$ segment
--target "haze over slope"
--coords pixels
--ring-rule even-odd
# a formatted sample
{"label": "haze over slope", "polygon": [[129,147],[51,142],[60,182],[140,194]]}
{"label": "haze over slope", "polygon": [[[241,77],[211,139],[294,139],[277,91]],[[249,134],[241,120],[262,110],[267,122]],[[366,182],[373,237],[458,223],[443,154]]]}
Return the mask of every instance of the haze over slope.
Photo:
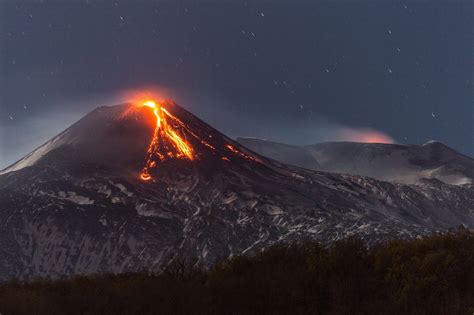
{"label": "haze over slope", "polygon": [[258,153],[281,162],[309,169],[329,172],[368,176],[377,179],[407,184],[419,183],[423,179],[436,179],[449,184],[459,185],[472,183],[474,176],[474,160],[459,153],[439,142],[431,141],[421,145],[409,145],[370,143],[342,142],[329,142],[303,146],[288,145],[254,138],[238,138],[237,141],[243,145]]}

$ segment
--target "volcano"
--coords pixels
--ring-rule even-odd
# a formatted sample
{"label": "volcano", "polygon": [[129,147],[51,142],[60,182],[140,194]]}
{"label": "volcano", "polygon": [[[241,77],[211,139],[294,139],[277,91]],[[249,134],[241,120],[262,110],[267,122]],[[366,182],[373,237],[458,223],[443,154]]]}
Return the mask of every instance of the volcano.
{"label": "volcano", "polygon": [[290,166],[259,155],[214,129],[172,101],[147,101],[140,104],[126,104],[97,108],[69,128],[0,173],[0,279],[16,278],[25,279],[40,276],[56,277],[103,272],[128,272],[142,270],[159,271],[176,257],[196,258],[196,263],[207,266],[218,258],[238,254],[252,254],[276,243],[299,241],[306,238],[316,239],[326,243],[355,234],[369,243],[395,237],[415,237],[463,225],[474,229],[474,190],[471,184],[450,185],[435,179],[427,179],[416,185],[392,183],[361,176],[326,173]]}

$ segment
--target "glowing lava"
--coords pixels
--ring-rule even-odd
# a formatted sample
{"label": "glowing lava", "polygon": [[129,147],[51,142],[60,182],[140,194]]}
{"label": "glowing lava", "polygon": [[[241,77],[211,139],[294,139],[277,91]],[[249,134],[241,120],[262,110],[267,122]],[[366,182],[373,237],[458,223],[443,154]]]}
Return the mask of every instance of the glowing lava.
{"label": "glowing lava", "polygon": [[[232,152],[248,160],[261,163],[261,161],[255,158],[240,151],[233,147],[232,145],[228,144],[225,147]],[[229,161],[229,159],[227,158],[223,158],[223,160]]]}
{"label": "glowing lava", "polygon": [[[230,144],[223,143],[221,148],[216,149],[216,143],[210,144],[207,139],[213,136],[207,133],[199,134],[183,121],[169,112],[163,105],[164,103],[158,103],[152,100],[140,101],[138,107],[146,107],[151,109],[156,120],[152,139],[148,147],[146,155],[146,162],[140,174],[140,179],[144,181],[148,181],[152,179],[151,170],[157,167],[160,163],[170,159],[177,158],[191,160],[196,160],[205,154],[220,155],[220,159],[227,162],[230,162],[229,156],[243,158],[250,161],[262,163],[259,159],[243,152],[239,150]],[[184,136],[188,136],[196,146],[194,149],[191,144]],[[206,151],[199,151],[201,145],[205,147]],[[124,115],[133,110],[131,107]]]}
{"label": "glowing lava", "polygon": [[152,109],[155,117],[156,117],[156,125],[154,131],[152,140],[148,147],[147,154],[146,163],[140,175],[140,178],[145,181],[151,180],[150,169],[158,166],[155,160],[155,156],[159,161],[163,161],[169,158],[180,158],[192,160],[194,159],[194,153],[192,148],[188,142],[180,136],[173,126],[183,126],[184,124],[178,119],[172,115],[163,107],[151,100],[143,102],[142,107],[148,107]]}

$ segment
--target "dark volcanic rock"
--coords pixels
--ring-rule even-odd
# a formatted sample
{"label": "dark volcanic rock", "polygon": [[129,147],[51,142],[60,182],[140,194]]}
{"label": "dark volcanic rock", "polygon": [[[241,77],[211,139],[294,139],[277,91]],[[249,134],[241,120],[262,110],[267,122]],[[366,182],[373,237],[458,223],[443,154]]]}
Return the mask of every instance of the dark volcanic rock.
{"label": "dark volcanic rock", "polygon": [[[427,180],[417,185],[401,185],[359,176],[323,173],[285,165],[258,155],[220,133],[174,103],[167,102],[166,108],[188,126],[181,132],[197,153],[195,160],[169,159],[152,172],[153,179],[145,182],[138,178],[153,131],[153,123],[146,112],[138,111],[125,115],[132,105],[123,105],[99,108],[15,164],[0,173],[0,279],[15,277],[26,279],[37,276],[58,276],[87,273],[136,271],[144,269],[159,270],[178,255],[198,258],[199,262],[207,265],[217,258],[239,253],[251,253],[278,242],[289,242],[309,238],[328,242],[356,234],[368,242],[392,237],[410,237],[445,230],[462,224],[474,228],[474,191],[471,185],[449,185],[436,180]],[[206,145],[190,133],[205,139]]]}

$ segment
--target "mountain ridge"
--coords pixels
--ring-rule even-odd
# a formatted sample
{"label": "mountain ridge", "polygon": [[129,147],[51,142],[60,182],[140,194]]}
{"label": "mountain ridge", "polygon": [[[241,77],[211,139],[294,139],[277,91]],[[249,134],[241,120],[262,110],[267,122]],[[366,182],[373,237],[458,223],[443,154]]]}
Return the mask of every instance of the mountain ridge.
{"label": "mountain ridge", "polygon": [[[472,183],[474,176],[474,159],[461,154],[441,143],[436,141],[430,141],[421,145],[410,145],[348,142],[325,142],[312,145],[294,146],[253,138],[237,138],[238,142],[265,156],[293,165],[314,170],[372,177],[381,180],[385,180],[405,184],[415,184],[425,178],[435,178],[449,184],[459,185]],[[305,156],[304,160],[299,157]]]}
{"label": "mountain ridge", "polygon": [[40,276],[56,277],[103,272],[127,272],[141,270],[160,270],[178,256],[195,257],[198,264],[208,265],[217,259],[239,253],[252,254],[279,242],[293,242],[308,238],[328,243],[354,234],[370,244],[384,239],[425,235],[462,225],[474,228],[474,196],[472,185],[454,186],[431,179],[420,185],[400,185],[360,176],[333,174],[302,169],[280,163],[257,154],[224,135],[174,103],[165,101],[166,110],[185,125],[170,121],[170,126],[192,148],[196,159],[176,158],[162,159],[150,173],[152,179],[145,181],[140,179],[156,123],[149,109],[134,107],[130,104],[119,107],[102,108],[94,111],[66,130],[50,149],[32,164],[0,175],[0,279],[16,278],[25,279]]}

